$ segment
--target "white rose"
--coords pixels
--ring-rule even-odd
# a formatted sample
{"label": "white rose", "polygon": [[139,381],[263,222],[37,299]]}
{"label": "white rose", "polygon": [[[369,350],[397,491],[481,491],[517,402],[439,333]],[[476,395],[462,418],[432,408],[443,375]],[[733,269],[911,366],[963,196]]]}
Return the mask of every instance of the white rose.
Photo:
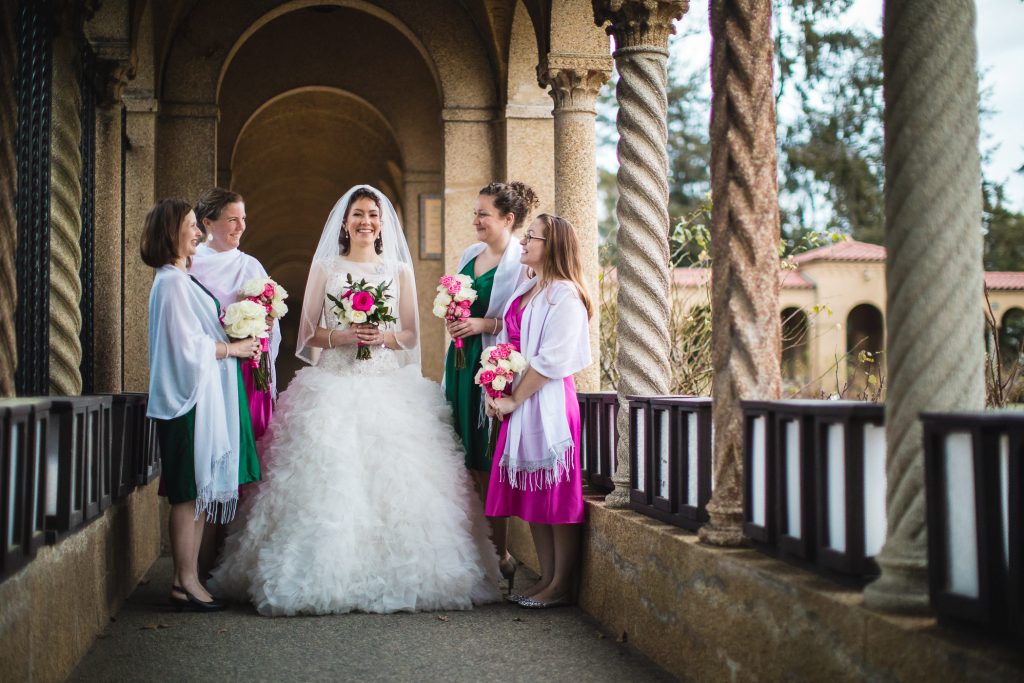
{"label": "white rose", "polygon": [[365,323],[367,320],[367,313],[363,311],[357,311],[353,310],[348,313],[348,318],[352,323],[357,324]]}
{"label": "white rose", "polygon": [[275,300],[271,305],[272,309],[272,313],[273,317],[278,318],[282,318],[287,314],[288,310],[288,306],[281,301]]}
{"label": "white rose", "polygon": [[464,289],[472,284],[472,278],[466,275],[462,274],[455,275],[455,277],[460,283]]}
{"label": "white rose", "polygon": [[261,295],[264,290],[267,280],[264,278],[253,278],[248,280],[243,284],[241,292],[244,296],[256,296]]}
{"label": "white rose", "polygon": [[511,362],[507,359],[498,359],[497,365],[503,369],[508,370],[512,370],[512,366]]}
{"label": "white rose", "polygon": [[275,291],[274,302],[282,301],[288,297],[288,292],[284,287],[279,284],[275,284]]}
{"label": "white rose", "polygon": [[526,368],[527,364],[525,357],[518,353],[514,353],[510,356],[509,361],[511,366],[511,370],[516,373],[520,373]]}
{"label": "white rose", "polygon": [[446,291],[438,294],[435,298],[433,304],[434,307],[446,307],[449,301],[450,297]]}
{"label": "white rose", "polygon": [[499,375],[495,377],[491,384],[492,388],[498,391],[502,391],[506,387],[507,381],[504,376]]}
{"label": "white rose", "polygon": [[433,308],[433,316],[440,318],[446,318],[447,308],[444,306],[438,306],[436,304]]}
{"label": "white rose", "polygon": [[458,293],[453,297],[454,301],[459,302],[471,299],[472,297],[463,290]]}

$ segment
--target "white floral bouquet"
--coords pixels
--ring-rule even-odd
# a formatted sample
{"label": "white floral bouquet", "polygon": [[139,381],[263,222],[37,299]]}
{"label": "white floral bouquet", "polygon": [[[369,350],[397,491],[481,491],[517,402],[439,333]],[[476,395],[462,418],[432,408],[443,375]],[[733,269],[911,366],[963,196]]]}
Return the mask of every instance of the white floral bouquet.
{"label": "white floral bouquet", "polygon": [[234,338],[256,337],[260,341],[261,352],[259,357],[250,360],[255,388],[264,392],[269,391],[271,375],[268,319],[279,319],[287,313],[288,308],[284,301],[288,294],[284,288],[269,277],[257,277],[244,282],[239,294],[245,298],[227,307],[223,321],[227,334]]}
{"label": "white floral bouquet", "polygon": [[[468,275],[458,274],[456,275],[445,275],[440,278],[437,288],[438,293],[433,303],[433,314],[437,317],[452,322],[470,317],[470,308],[473,302],[478,298],[478,294],[472,286],[473,280]],[[463,339],[458,337],[454,341],[455,352],[454,359],[454,365],[456,369],[462,369],[466,367]]]}

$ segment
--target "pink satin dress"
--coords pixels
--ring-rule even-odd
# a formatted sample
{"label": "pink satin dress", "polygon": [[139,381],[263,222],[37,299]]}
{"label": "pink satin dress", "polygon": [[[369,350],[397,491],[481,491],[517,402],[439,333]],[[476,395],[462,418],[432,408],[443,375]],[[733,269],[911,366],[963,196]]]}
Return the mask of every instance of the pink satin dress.
{"label": "pink satin dress", "polygon": [[[578,524],[584,522],[584,507],[579,457],[581,421],[573,376],[563,378],[565,394],[566,416],[574,444],[569,478],[553,486],[537,490],[513,489],[507,481],[502,481],[499,466],[507,438],[508,420],[501,422],[489,483],[485,512],[487,516],[499,517],[516,516],[529,523],[548,524]],[[508,332],[509,341],[519,347],[522,317],[521,296],[511,304],[505,318],[505,328]]]}

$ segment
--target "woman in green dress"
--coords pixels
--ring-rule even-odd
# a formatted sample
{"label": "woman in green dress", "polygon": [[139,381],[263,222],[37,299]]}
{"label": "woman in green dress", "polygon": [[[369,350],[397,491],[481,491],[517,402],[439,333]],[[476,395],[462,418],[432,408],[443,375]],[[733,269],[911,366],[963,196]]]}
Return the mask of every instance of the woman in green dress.
{"label": "woman in green dress", "polygon": [[[512,237],[513,233],[525,224],[529,214],[540,204],[536,194],[528,185],[518,182],[503,183],[493,182],[482,189],[478,197],[473,223],[479,241],[465,250],[459,262],[459,273],[472,277],[478,297],[471,307],[469,318],[449,323],[448,330],[453,340],[446,357],[444,382],[446,396],[453,409],[456,430],[462,440],[466,454],[466,466],[472,473],[481,499],[485,504],[492,462],[486,457],[488,421],[483,416],[481,390],[474,382],[482,350],[495,343],[503,324],[502,317],[505,307],[522,278],[521,247]],[[494,518],[489,520],[492,526],[492,537],[498,552],[502,574],[512,586],[516,564],[508,553],[506,538],[507,520]],[[455,368],[453,348],[454,339],[462,338],[466,364],[464,369]]]}
{"label": "woman in green dress", "polygon": [[235,516],[239,485],[260,479],[251,422],[238,358],[255,358],[261,348],[255,337],[231,342],[220,325],[220,303],[200,284],[187,274],[187,267],[203,236],[190,205],[179,199],[161,199],[148,213],[140,242],[141,259],[156,270],[149,301],[149,342],[150,378],[147,416],[155,420],[162,461],[161,489],[171,504],[169,530],[175,571],[169,600],[176,608],[210,612],[224,608],[224,602],[214,599],[199,581],[198,554],[206,521],[227,523]]}

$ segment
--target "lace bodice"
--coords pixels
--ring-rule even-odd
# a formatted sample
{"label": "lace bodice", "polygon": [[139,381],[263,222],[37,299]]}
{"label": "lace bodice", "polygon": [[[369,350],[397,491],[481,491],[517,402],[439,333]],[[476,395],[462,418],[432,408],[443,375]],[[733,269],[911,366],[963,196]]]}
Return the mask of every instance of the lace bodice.
{"label": "lace bodice", "polygon": [[[350,261],[339,256],[332,265],[327,279],[324,296],[324,314],[326,327],[343,328],[348,326],[347,322],[339,321],[333,311],[335,305],[326,295],[338,297],[347,289],[347,277],[350,273],[353,280],[365,279],[371,286],[391,282],[388,290],[392,312],[399,319],[398,323],[388,323],[381,326],[382,331],[393,331],[401,329],[399,280],[402,264],[391,262],[366,263]],[[357,360],[355,345],[344,345],[331,349],[324,349],[317,366],[341,374],[367,374],[376,375],[395,370],[401,365],[398,358],[398,353],[384,346],[372,348],[372,357],[368,360]]]}

